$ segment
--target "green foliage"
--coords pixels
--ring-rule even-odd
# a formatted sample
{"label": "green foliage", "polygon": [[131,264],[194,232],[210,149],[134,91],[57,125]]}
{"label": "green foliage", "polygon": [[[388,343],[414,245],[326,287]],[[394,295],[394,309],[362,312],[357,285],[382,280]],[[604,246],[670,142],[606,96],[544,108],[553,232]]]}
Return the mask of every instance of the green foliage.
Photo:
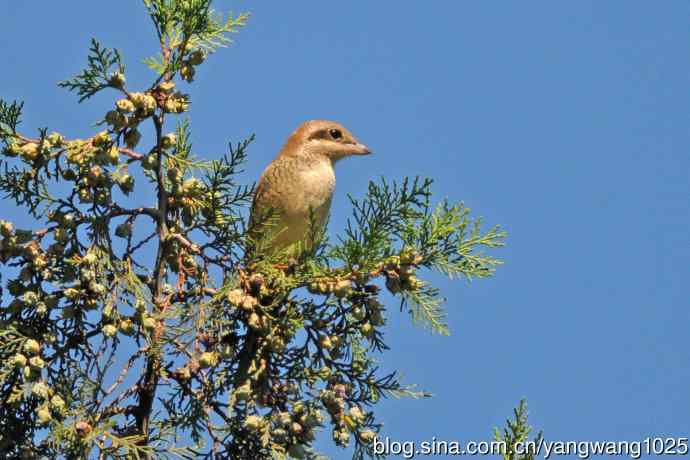
{"label": "green foliage", "polygon": [[[17,205],[27,208],[36,221],[35,230],[18,229],[10,222],[0,220],[0,262],[6,290],[0,295],[0,451],[4,456],[44,456],[48,458],[320,458],[313,445],[317,431],[329,430],[335,445],[354,448],[355,459],[373,455],[370,442],[382,428],[373,408],[383,397],[429,397],[403,381],[397,373],[381,372],[377,359],[389,349],[384,338],[387,310],[383,289],[397,297],[413,319],[444,335],[448,333],[441,294],[424,276],[429,271],[470,279],[490,276],[499,262],[482,251],[501,246],[505,234],[497,227],[485,231],[462,204],[431,206],[431,179],[371,182],[364,197],[350,198],[354,212],[341,238],[330,244],[315,223],[303,250],[262,259],[246,218],[255,187],[240,180],[253,136],[233,144],[219,160],[207,161],[194,154],[189,121],[174,119],[189,110],[190,96],[175,89],[180,80],[190,81],[208,53],[229,42],[227,35],[245,24],[247,14],[223,19],[211,10],[211,0],[145,0],[161,47],[157,80],[140,92],[127,88],[121,54],[93,42],[86,70],[60,85],[76,92],[81,102],[108,86],[120,97],[103,117],[102,130],[83,140],[40,129],[35,138],[17,131],[22,104],[0,101],[0,137],[3,157],[0,191]],[[127,207],[140,187],[155,189],[155,200]],[[151,123],[154,135],[145,140],[138,129]]]}
{"label": "green foliage", "polygon": [[415,178],[411,183],[406,177],[400,187],[396,183],[390,184],[382,177],[380,185],[370,181],[366,197],[362,199],[349,198],[353,208],[353,217],[347,222],[346,237],[342,242],[342,248],[337,248],[332,252],[332,256],[342,260],[348,268],[358,268],[364,270],[373,269],[375,264],[370,263],[393,254],[393,245],[395,238],[400,236],[405,223],[420,216],[421,210],[429,206],[431,180]]}
{"label": "green foliage", "polygon": [[[534,460],[536,454],[535,449],[527,448],[525,444],[529,439],[529,435],[532,430],[528,423],[528,414],[526,400],[521,400],[517,408],[514,409],[514,420],[506,419],[506,426],[502,431],[497,428],[494,429],[494,440],[503,442],[506,447],[506,452],[503,453],[503,460]],[[543,439],[543,432],[539,432],[533,440],[535,446],[540,444]],[[518,454],[515,450],[516,443],[521,443],[523,447],[520,451],[526,451],[522,454]]]}
{"label": "green foliage", "polygon": [[444,201],[432,211],[428,206],[424,211],[424,215],[412,225],[407,226],[403,238],[407,245],[419,248],[423,260],[420,264],[437,270],[450,277],[462,276],[468,279],[490,277],[500,261],[483,253],[480,248],[497,248],[503,246],[503,241],[507,234],[497,226],[482,233],[481,218],[470,219],[470,210],[461,203],[452,205]]}
{"label": "green foliage", "polygon": [[400,295],[402,308],[409,306],[414,321],[418,322],[443,335],[449,335],[439,290],[417,279],[414,272],[420,267],[438,271],[450,277],[463,276],[468,279],[491,276],[500,261],[484,254],[480,249],[501,247],[506,234],[497,226],[483,233],[480,219],[471,219],[467,208],[462,204],[451,205],[444,201],[434,208],[430,203],[432,180],[416,178],[412,180],[406,178],[399,184],[381,179],[380,183],[370,182],[367,194],[363,199],[350,198],[353,208],[353,217],[349,220],[345,235],[338,246],[333,247],[329,254],[331,258],[341,261],[349,270],[368,273],[381,272],[386,278],[386,285],[391,293]]}
{"label": "green foliage", "polygon": [[176,72],[185,66],[185,58],[191,54],[191,50],[195,49],[201,51],[204,55],[212,52],[231,43],[228,34],[237,32],[240,28],[245,26],[249,16],[246,12],[235,17],[229,14],[226,18],[212,10],[212,0],[143,0],[154,24],[162,49],[160,56],[146,58],[144,62],[161,76],[168,72]]}
{"label": "green foliage", "polygon": [[240,210],[250,204],[254,191],[254,185],[244,185],[237,181],[237,176],[243,172],[243,164],[247,159],[248,147],[254,139],[253,135],[247,139],[234,145],[229,144],[229,152],[219,160],[214,160],[205,172],[205,181],[215,193],[207,194],[203,203],[203,221],[197,228],[212,240],[206,246],[221,257],[225,254],[231,254],[239,261],[242,242],[241,236],[245,233],[244,221]]}
{"label": "green foliage", "polygon": [[59,86],[66,88],[71,91],[75,91],[79,97],[79,102],[82,102],[95,94],[105,88],[114,86],[111,80],[114,71],[124,74],[125,68],[121,60],[121,56],[119,51],[115,49],[103,48],[95,38],[92,37],[90,51],[88,57],[88,65],[83,71],[73,78],[58,83]]}
{"label": "green foliage", "polygon": [[15,101],[11,103],[0,100],[0,133],[5,137],[16,133],[16,128],[20,122],[21,112],[23,107],[23,103]]}

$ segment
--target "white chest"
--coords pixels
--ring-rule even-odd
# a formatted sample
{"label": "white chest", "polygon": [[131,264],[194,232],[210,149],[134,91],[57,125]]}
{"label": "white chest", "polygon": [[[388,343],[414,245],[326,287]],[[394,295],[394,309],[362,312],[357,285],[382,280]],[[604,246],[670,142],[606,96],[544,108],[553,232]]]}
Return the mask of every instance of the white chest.
{"label": "white chest", "polygon": [[311,209],[314,210],[329,206],[335,187],[336,180],[334,170],[330,161],[320,161],[310,165],[308,168],[301,169],[297,175],[296,180],[296,186],[298,198],[292,206],[295,211],[300,212],[307,212]]}

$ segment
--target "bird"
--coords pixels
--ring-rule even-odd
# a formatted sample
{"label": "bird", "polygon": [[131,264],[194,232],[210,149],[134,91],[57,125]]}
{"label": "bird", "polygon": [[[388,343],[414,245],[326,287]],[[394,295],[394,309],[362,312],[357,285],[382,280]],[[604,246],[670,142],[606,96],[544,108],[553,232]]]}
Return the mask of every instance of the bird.
{"label": "bird", "polygon": [[265,254],[273,255],[283,252],[300,251],[309,251],[313,233],[324,229],[327,223],[336,182],[334,166],[339,161],[347,157],[371,155],[371,149],[356,139],[350,131],[335,121],[321,120],[311,120],[303,123],[293,131],[278,154],[262,173],[256,187],[251,210],[249,228],[251,239],[259,242],[256,247]]}

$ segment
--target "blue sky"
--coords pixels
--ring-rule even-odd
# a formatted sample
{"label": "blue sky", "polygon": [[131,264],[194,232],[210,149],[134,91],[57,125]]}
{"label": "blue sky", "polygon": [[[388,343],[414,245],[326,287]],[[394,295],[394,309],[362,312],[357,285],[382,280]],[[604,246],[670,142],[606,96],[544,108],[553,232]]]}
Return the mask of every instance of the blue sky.
{"label": "blue sky", "polygon": [[[351,159],[338,165],[338,187],[329,231],[337,235],[349,213],[346,194],[362,195],[370,179],[420,175],[435,178],[435,196],[464,202],[490,224],[502,224],[510,234],[507,247],[496,253],[506,261],[493,280],[473,282],[437,280],[447,298],[452,337],[437,337],[413,325],[393,307],[387,335],[392,351],[383,359],[387,368],[401,370],[407,381],[435,394],[434,399],[387,401],[379,409],[387,435],[398,440],[486,440],[493,426],[501,425],[521,397],[528,398],[533,426],[543,429],[548,440],[640,440],[648,436],[690,436],[689,268],[690,264],[690,131],[687,126],[690,103],[690,3],[683,1],[476,2],[370,2],[360,0],[348,2],[217,2],[219,8],[253,12],[251,21],[232,47],[215,55],[200,70],[193,88],[191,118],[196,153],[217,158],[229,142],[257,133],[245,178],[254,181],[291,131],[304,120],[318,117],[339,120],[376,152],[372,157]],[[0,53],[5,64],[0,75],[0,97],[26,101],[25,130],[46,126],[76,137],[92,132],[89,126],[112,102],[107,95],[78,107],[75,98],[54,84],[80,71],[91,35],[124,52],[130,82],[145,84],[152,76],[140,60],[155,52],[152,28],[138,1],[112,3],[14,2],[6,4],[0,20]],[[28,225],[24,212],[2,200],[0,216]],[[327,448],[336,459],[345,455]]]}

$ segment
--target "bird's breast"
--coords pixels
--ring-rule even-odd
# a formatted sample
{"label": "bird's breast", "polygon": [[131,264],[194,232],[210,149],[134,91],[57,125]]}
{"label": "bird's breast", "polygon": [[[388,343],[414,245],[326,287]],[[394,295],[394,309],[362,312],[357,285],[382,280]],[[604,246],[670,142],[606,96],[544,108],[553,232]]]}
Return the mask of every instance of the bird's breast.
{"label": "bird's breast", "polygon": [[255,198],[253,213],[265,209],[272,209],[278,212],[279,220],[274,230],[278,234],[272,242],[273,247],[282,248],[305,239],[310,231],[312,223],[318,227],[323,227],[328,219],[331,201],[335,186],[335,174],[330,160],[322,160],[311,158],[289,158],[280,158],[269,166],[262,175]]}
{"label": "bird's breast", "polygon": [[335,187],[335,176],[333,168],[330,162],[323,161],[312,165],[309,168],[301,169],[297,177],[297,188],[300,199],[294,204],[298,207],[302,207],[302,211],[316,210],[330,203]]}
{"label": "bird's breast", "polygon": [[272,208],[284,214],[305,214],[311,209],[319,208],[325,204],[329,203],[335,188],[335,173],[329,160],[321,161],[299,158],[284,158],[272,163],[264,172],[259,184],[258,200],[257,204],[263,207]]}

